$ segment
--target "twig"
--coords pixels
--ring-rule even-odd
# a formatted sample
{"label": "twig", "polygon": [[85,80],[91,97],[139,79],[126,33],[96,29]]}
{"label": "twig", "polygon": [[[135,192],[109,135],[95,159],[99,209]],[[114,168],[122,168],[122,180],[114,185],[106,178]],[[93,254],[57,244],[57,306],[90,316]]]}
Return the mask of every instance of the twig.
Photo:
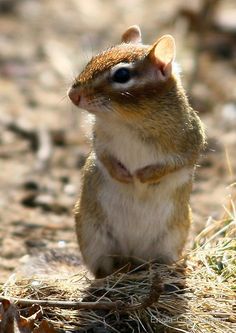
{"label": "twig", "polygon": [[105,310],[118,310],[124,307],[125,303],[119,300],[115,302],[98,302],[100,303],[93,302],[89,302],[67,301],[46,300],[28,299],[11,297],[7,298],[2,296],[0,296],[0,301],[2,301],[8,299],[9,301],[13,301],[21,305],[32,305],[37,304],[43,307],[57,307],[67,309],[81,309],[96,310],[100,309],[100,310],[104,309]]}
{"label": "twig", "polygon": [[125,307],[123,310],[126,311],[126,310],[133,311],[139,309],[144,309],[152,306],[153,304],[158,302],[159,298],[163,291],[164,290],[162,282],[158,274],[156,274],[153,279],[150,290],[149,295],[140,303],[135,304],[126,306]]}
{"label": "twig", "polygon": [[151,306],[153,303],[158,301],[160,295],[163,290],[161,286],[160,287],[160,282],[159,278],[155,278],[152,285],[151,290],[149,295],[143,302],[134,304],[127,304],[119,300],[114,302],[88,302],[70,301],[42,300],[32,299],[28,299],[12,297],[7,298],[0,295],[0,301],[8,299],[9,301],[13,301],[21,305],[33,305],[37,304],[43,307],[57,307],[67,309],[104,310],[114,310],[123,312],[126,311],[133,311]]}

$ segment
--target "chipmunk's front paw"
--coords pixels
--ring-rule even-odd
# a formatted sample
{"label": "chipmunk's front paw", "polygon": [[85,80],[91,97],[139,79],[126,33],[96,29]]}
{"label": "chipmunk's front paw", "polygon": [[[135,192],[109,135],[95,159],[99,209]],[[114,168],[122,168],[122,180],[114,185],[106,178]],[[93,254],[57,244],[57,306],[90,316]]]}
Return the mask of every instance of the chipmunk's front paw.
{"label": "chipmunk's front paw", "polygon": [[136,171],[135,174],[136,178],[139,179],[140,182],[145,183],[153,184],[154,183],[159,183],[161,178],[158,172],[159,167],[156,165],[150,165]]}
{"label": "chipmunk's front paw", "polygon": [[113,167],[111,173],[112,171],[112,176],[117,180],[124,183],[129,183],[133,182],[133,177],[129,171],[125,168],[123,164],[116,160],[114,160]]}

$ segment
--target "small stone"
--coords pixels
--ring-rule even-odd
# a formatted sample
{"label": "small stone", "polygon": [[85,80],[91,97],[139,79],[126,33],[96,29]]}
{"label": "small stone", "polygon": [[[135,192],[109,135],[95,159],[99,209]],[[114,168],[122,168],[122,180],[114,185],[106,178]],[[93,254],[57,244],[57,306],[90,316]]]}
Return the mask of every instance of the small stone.
{"label": "small stone", "polygon": [[235,126],[236,122],[236,104],[234,103],[229,103],[224,105],[222,111],[222,115],[224,120],[227,124],[228,125]]}
{"label": "small stone", "polygon": [[67,183],[64,187],[64,191],[67,195],[72,196],[74,196],[76,192],[76,189],[74,185],[70,183],[68,185]]}
{"label": "small stone", "polygon": [[63,240],[59,240],[61,241],[58,241],[57,245],[58,243],[58,247],[62,248],[66,247],[66,242]]}
{"label": "small stone", "polygon": [[36,191],[40,188],[39,187],[38,183],[32,180],[29,180],[25,182],[24,185],[24,189],[29,190]]}

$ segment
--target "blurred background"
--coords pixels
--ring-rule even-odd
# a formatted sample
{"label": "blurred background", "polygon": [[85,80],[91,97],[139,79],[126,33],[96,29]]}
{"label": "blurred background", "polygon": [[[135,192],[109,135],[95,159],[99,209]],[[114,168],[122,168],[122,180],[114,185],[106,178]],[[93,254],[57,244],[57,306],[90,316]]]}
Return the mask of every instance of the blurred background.
{"label": "blurred background", "polygon": [[78,251],[74,233],[73,206],[79,193],[81,170],[89,149],[87,134],[90,130],[89,122],[86,114],[73,107],[65,94],[74,78],[92,56],[110,46],[120,42],[120,36],[128,26],[135,24],[141,25],[144,43],[150,44],[166,32],[174,35],[177,46],[177,61],[182,69],[183,82],[192,105],[199,113],[207,128],[208,145],[199,162],[191,201],[193,210],[194,223],[191,235],[192,239],[208,222],[223,217],[225,209],[230,208],[230,200],[235,203],[236,156],[236,0],[165,0],[92,0],[88,1],[78,0],[0,0],[0,282],[4,280],[20,263],[20,258],[28,253],[39,252],[47,248],[66,248]]}

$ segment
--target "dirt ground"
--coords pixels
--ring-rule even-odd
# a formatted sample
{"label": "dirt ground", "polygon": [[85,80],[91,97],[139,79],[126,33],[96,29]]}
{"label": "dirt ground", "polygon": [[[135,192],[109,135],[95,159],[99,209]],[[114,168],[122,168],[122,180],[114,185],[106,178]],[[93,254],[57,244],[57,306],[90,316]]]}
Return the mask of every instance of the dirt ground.
{"label": "dirt ground", "polygon": [[39,253],[47,248],[69,248],[77,251],[74,229],[73,206],[79,193],[81,169],[89,149],[87,135],[90,130],[87,115],[74,108],[66,96],[66,92],[75,76],[93,54],[118,42],[123,30],[133,24],[139,24],[142,28],[144,42],[151,43],[163,33],[170,33],[175,36],[177,45],[177,60],[182,68],[184,85],[194,108],[198,111],[207,129],[208,145],[199,162],[191,201],[194,221],[191,239],[202,229],[211,216],[213,220],[221,217],[224,213],[223,205],[227,206],[231,198],[235,201],[234,184],[236,180],[236,22],[236,4],[234,0],[216,1],[192,1],[192,5],[186,6],[186,1],[119,0],[115,1],[101,0],[84,1],[80,0],[55,1],[51,0],[0,0],[0,214],[0,282],[4,282],[7,278],[21,262],[21,258],[28,253]]}

